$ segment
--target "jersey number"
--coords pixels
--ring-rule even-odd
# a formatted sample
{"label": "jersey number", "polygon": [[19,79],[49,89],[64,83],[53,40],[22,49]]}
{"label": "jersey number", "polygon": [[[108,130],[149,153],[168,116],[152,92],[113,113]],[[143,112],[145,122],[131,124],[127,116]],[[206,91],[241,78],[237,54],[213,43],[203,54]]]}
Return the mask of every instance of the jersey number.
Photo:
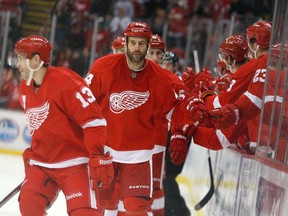
{"label": "jersey number", "polygon": [[89,74],[85,77],[85,80],[88,86],[89,85],[90,87],[92,80],[92,78],[95,76],[92,74],[87,73]]}
{"label": "jersey number", "polygon": [[263,83],[265,82],[266,70],[267,69],[258,69],[255,73],[255,75],[253,79],[253,83],[259,82]]}
{"label": "jersey number", "polygon": [[83,87],[81,90],[81,92],[77,92],[76,94],[76,98],[81,102],[83,108],[85,108],[91,103],[95,101],[96,99],[93,94],[91,90],[87,87]]}
{"label": "jersey number", "polygon": [[236,82],[236,80],[232,80],[229,87],[226,91],[231,91],[231,90],[233,86]]}

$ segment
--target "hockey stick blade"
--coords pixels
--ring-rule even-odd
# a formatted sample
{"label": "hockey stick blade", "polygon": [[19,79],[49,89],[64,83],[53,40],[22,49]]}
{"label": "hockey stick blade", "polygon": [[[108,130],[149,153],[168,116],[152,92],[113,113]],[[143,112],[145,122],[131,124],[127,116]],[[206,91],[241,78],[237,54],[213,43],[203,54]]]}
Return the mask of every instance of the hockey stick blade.
{"label": "hockey stick blade", "polygon": [[21,187],[23,182],[21,182],[18,186],[13,189],[9,194],[0,201],[0,208],[5,204],[16,194],[20,191]]}
{"label": "hockey stick blade", "polygon": [[208,161],[210,176],[210,180],[211,184],[210,188],[208,192],[199,203],[195,205],[194,209],[197,211],[199,210],[207,204],[213,195],[215,191],[214,182],[213,172],[212,167],[211,159],[209,149],[208,151]]}

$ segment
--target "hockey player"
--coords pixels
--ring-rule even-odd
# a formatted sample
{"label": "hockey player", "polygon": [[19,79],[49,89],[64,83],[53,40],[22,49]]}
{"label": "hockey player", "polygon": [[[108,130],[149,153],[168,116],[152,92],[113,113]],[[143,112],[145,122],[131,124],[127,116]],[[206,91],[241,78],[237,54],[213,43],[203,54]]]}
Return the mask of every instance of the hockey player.
{"label": "hockey player", "polygon": [[162,39],[159,35],[155,34],[153,34],[151,38],[151,41],[149,53],[148,52],[147,58],[159,65],[160,65],[166,50],[166,46]]}
{"label": "hockey player", "polygon": [[[254,80],[256,76],[264,72],[266,73],[269,46],[272,27],[271,22],[267,21],[259,21],[250,26],[246,30],[246,34],[248,42],[248,45],[251,50],[256,58],[252,58],[248,63],[244,64],[233,74],[232,79],[231,85],[227,91],[217,96],[213,101],[213,106],[211,106],[211,102],[210,97],[212,100],[214,96],[205,98],[205,104],[209,106],[210,103],[210,108],[217,108],[212,112],[217,116],[219,115],[216,113],[220,111],[224,113],[232,111],[233,112],[237,112],[237,109],[234,107],[229,105],[225,106],[224,105],[228,104],[233,103],[243,94],[247,91],[250,82]],[[250,149],[255,149],[258,136],[258,131],[254,128],[258,128],[260,116],[258,115],[248,121],[249,134],[250,144],[249,142]],[[237,113],[235,121],[239,121],[239,113]],[[222,129],[228,126],[222,125]],[[221,120],[215,118],[211,120]],[[229,125],[228,121],[225,122]],[[221,106],[225,107],[223,107],[220,109]]]}
{"label": "hockey player", "polygon": [[[199,98],[198,94],[192,93],[183,100],[183,106],[195,113],[195,109],[199,109],[203,114],[203,118],[209,118],[206,112],[207,109],[212,110],[221,106],[222,103],[226,104],[230,101],[234,102],[241,94],[245,92],[255,73],[258,66],[261,68],[265,68],[267,64],[262,64],[262,66],[253,60],[247,63],[248,49],[248,45],[245,39],[239,35],[232,35],[223,41],[220,46],[219,56],[233,74],[230,86],[227,91],[223,92],[218,95],[215,95],[214,91],[209,90],[202,93],[201,98]],[[245,135],[245,131],[247,131],[247,126],[244,124],[239,130],[235,130],[235,128],[227,129],[226,131],[216,130],[213,127],[209,129],[201,127],[197,128],[197,130],[193,135],[194,143],[204,146],[208,146],[208,148],[217,150],[228,146],[239,137]],[[188,122],[185,115],[180,116],[175,116],[177,122]],[[209,119],[201,122],[200,126],[208,126],[211,127]],[[182,153],[183,153],[181,162],[183,163],[188,151],[183,150]],[[191,119],[195,118],[194,114],[189,114]],[[172,117],[172,126],[174,121]],[[206,122],[206,125],[202,124]],[[202,135],[206,134],[206,136]]]}
{"label": "hockey player", "polygon": [[103,117],[100,109],[93,94],[82,78],[73,71],[63,68],[49,66],[51,51],[51,44],[46,38],[36,35],[32,35],[19,40],[15,45],[14,54],[9,57],[9,65],[17,67],[23,80],[19,89],[19,96],[32,138],[31,146],[24,151],[23,156],[25,168],[25,177],[19,197],[21,216],[33,216],[46,215],[46,210],[52,205],[60,190],[65,194],[67,205],[67,213],[72,216],[94,216],[103,214],[96,196],[97,191],[107,188],[113,179],[112,157],[108,153],[104,154],[104,144],[106,144],[106,121]]}
{"label": "hockey player", "polygon": [[168,51],[164,53],[164,55],[161,62],[161,67],[168,70],[173,72],[175,74],[180,78],[181,78],[182,74],[179,70],[180,65],[179,64],[179,59],[178,55],[172,52]]}
{"label": "hockey player", "polygon": [[[157,129],[155,144],[153,151],[152,163],[153,165],[153,192],[151,201],[152,203],[151,209],[154,216],[164,216],[164,194],[163,181],[165,170],[165,153],[166,145],[168,137],[168,123],[166,117],[160,116],[156,120],[155,126]],[[166,46],[161,37],[157,34],[153,34],[151,38],[149,53],[148,52],[147,58],[160,66],[163,57],[166,49]],[[176,82],[179,82],[179,78],[171,72],[170,76],[172,79],[176,79]]]}
{"label": "hockey player", "polygon": [[[188,216],[190,215],[190,211],[186,204],[185,199],[181,195],[180,190],[178,184],[176,180],[177,177],[182,171],[184,164],[179,164],[177,165],[173,163],[169,152],[170,151],[170,147],[171,131],[169,131],[168,136],[166,148],[165,159],[165,165],[166,165],[164,181],[165,206],[165,216],[170,216],[177,215]],[[178,77],[182,75],[180,73],[176,74],[178,68],[179,60],[178,56],[174,53],[170,51],[166,52],[160,66],[169,70]],[[190,138],[187,144],[190,144]]]}
{"label": "hockey player", "polygon": [[[242,121],[249,121],[259,115],[264,103],[264,118],[262,122],[262,130],[264,130],[271,122],[271,115],[274,106],[276,111],[274,113],[273,123],[270,127],[272,126],[272,132],[271,145],[267,150],[266,140],[269,140],[262,131],[261,136],[262,135],[260,144],[262,145],[259,149],[265,152],[263,147],[266,145],[266,149],[268,154],[274,153],[277,130],[279,130],[278,125],[278,121],[280,120],[281,106],[283,102],[285,83],[283,83],[286,79],[285,67],[277,76],[277,69],[279,65],[280,57],[282,51],[283,62],[287,61],[288,45],[279,44],[272,46],[271,51],[270,67],[268,73],[264,70],[260,70],[256,72],[252,82],[250,84],[247,91],[242,95],[233,103],[227,104],[219,109],[211,111],[211,116],[217,116],[217,119],[213,118],[214,123],[217,128],[225,128],[231,125],[239,124]],[[280,136],[278,149],[276,159],[279,160],[284,161],[287,146],[286,132],[284,131],[287,125],[288,114],[285,110],[282,117],[282,126],[280,130]],[[254,145],[251,141],[250,146],[254,152],[256,145],[256,138],[254,138]],[[260,124],[259,117],[257,117],[257,120],[254,125],[254,130],[258,131],[257,128],[257,123]],[[267,88],[265,97],[263,99],[263,95],[265,82],[267,82]],[[279,82],[277,86],[277,77],[278,75]],[[239,121],[235,120],[239,117]],[[236,112],[239,115],[236,117]]]}
{"label": "hockey player", "polygon": [[118,37],[117,37],[113,40],[111,48],[114,55],[115,54],[121,54],[125,53],[125,46],[124,48],[125,42],[125,37],[121,36],[120,36]]}
{"label": "hockey player", "polygon": [[[105,148],[113,157],[113,162],[115,173],[115,178],[110,188],[102,196],[110,197],[105,206],[106,208],[105,215],[116,215],[118,201],[122,199],[127,215],[137,215],[142,216],[150,214],[151,210],[152,182],[152,178],[151,161],[156,138],[155,120],[160,116],[164,117],[174,116],[173,109],[179,101],[185,97],[186,88],[180,80],[177,83],[168,76],[169,71],[163,69],[145,58],[149,49],[152,34],[150,28],[146,23],[140,22],[132,22],[127,27],[124,33],[126,42],[126,53],[121,55],[109,55],[101,58],[95,61],[86,78],[87,83],[89,84],[99,103],[104,116],[107,120],[108,140]],[[177,154],[176,151],[171,154]]]}

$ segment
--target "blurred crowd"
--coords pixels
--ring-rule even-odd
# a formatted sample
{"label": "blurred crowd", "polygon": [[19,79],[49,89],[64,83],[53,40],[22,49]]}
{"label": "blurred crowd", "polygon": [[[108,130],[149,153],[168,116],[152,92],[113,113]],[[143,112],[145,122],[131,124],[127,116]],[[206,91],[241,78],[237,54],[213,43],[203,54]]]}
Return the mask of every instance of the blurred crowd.
{"label": "blurred crowd", "polygon": [[[196,20],[196,24],[201,25],[201,20],[210,19],[215,23],[221,19],[230,19],[233,14],[245,16],[258,16],[271,21],[272,16],[274,0],[170,0],[65,0],[56,0],[50,12],[51,20],[53,15],[57,15],[57,24],[55,34],[55,39],[53,48],[52,65],[59,66],[64,66],[72,69],[82,76],[86,74],[89,68],[89,64],[95,20],[99,19],[99,23],[95,54],[96,58],[103,56],[112,52],[111,47],[111,43],[116,37],[121,36],[128,23],[132,21],[146,21],[151,27],[152,32],[162,37],[166,44],[167,49],[176,53],[180,59],[180,70],[184,69],[183,60],[185,53],[185,46],[187,39],[188,26],[192,19]],[[25,13],[27,13],[29,1],[25,0],[0,0],[0,12],[11,11],[13,15],[11,21],[11,26],[9,34],[9,44],[12,44],[23,36],[21,30],[21,26],[25,20]],[[200,61],[203,59],[205,44],[207,40],[204,33],[200,30],[197,34],[193,34],[193,40],[199,53]],[[4,71],[3,76],[7,76]],[[3,89],[4,85],[0,84]],[[5,82],[4,78],[1,82]]]}

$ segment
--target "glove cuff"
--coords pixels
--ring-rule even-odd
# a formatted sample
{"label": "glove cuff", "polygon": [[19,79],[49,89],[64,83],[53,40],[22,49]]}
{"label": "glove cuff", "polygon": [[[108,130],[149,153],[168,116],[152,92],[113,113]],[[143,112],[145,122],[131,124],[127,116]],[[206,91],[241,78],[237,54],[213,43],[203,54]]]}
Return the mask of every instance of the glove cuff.
{"label": "glove cuff", "polygon": [[216,95],[216,93],[215,92],[211,90],[206,90],[208,91],[204,91],[201,95],[201,99],[205,101],[205,99],[207,96]]}

